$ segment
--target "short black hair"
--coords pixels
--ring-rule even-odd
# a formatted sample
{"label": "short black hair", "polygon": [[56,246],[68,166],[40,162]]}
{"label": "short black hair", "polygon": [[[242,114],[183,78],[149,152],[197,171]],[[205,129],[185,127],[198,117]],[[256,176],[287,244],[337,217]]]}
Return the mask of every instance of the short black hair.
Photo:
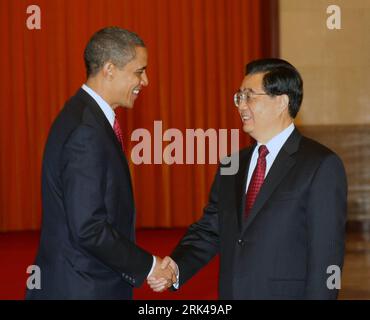
{"label": "short black hair", "polygon": [[303,81],[300,74],[295,67],[288,62],[282,59],[273,58],[261,59],[252,61],[246,65],[245,75],[250,75],[260,73],[264,73],[263,80],[263,88],[268,95],[273,96],[286,94],[289,98],[289,113],[292,118],[295,118],[300,108],[303,97]]}
{"label": "short black hair", "polygon": [[123,67],[135,57],[136,52],[135,47],[145,47],[143,40],[136,34],[130,31],[117,27],[106,27],[96,32],[90,39],[84,51],[84,58],[86,69],[87,77],[96,75],[106,62],[110,61],[111,62],[119,67]]}

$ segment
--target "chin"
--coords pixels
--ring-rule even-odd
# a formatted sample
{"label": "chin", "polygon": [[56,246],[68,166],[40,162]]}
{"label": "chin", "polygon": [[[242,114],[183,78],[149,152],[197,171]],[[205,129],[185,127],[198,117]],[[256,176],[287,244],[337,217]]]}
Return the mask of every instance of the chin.
{"label": "chin", "polygon": [[244,132],[249,134],[253,131],[253,127],[249,124],[244,124],[242,128]]}
{"label": "chin", "polygon": [[127,102],[123,102],[119,105],[125,108],[127,108],[132,109],[134,105],[134,103]]}

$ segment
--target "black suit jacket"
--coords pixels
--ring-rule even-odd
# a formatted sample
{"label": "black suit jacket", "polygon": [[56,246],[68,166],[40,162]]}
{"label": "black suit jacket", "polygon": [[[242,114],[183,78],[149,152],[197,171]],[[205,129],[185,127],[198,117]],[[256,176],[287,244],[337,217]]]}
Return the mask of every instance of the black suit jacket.
{"label": "black suit jacket", "polygon": [[42,197],[43,213],[40,244],[35,264],[41,268],[41,289],[28,290],[25,298],[32,299],[131,299],[133,287],[141,285],[145,279],[152,265],[152,256],[135,245],[135,209],[129,168],[124,154],[111,126],[99,106],[84,90],[80,89],[66,104],[52,126],[49,134],[44,153],[42,173]]}
{"label": "black suit jacket", "polygon": [[242,217],[245,204],[246,183],[249,164],[254,147],[242,150],[238,155],[240,166],[237,175],[221,175],[217,172],[203,216],[200,220],[191,226],[172,254],[172,258],[179,264],[181,286],[216,254],[220,253],[219,295],[220,299],[336,299],[338,291],[328,289],[327,280],[333,273],[327,273],[327,268],[332,265],[342,268],[344,255],[347,187],[345,171],[341,161],[332,151],[314,141],[303,136],[295,129],[282,148],[274,162],[268,174],[246,221]]}

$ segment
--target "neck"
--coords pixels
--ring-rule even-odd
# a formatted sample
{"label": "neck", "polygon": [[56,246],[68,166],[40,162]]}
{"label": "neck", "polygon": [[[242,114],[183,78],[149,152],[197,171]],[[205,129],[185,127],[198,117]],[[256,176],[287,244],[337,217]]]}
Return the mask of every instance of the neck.
{"label": "neck", "polygon": [[102,97],[109,105],[113,110],[118,106],[113,106],[109,98],[109,95],[103,81],[97,77],[91,77],[87,79],[86,84],[89,87]]}
{"label": "neck", "polygon": [[283,131],[287,128],[293,123],[292,119],[287,120],[274,130],[270,131],[264,135],[255,139],[258,143],[262,144],[266,144],[272,139]]}

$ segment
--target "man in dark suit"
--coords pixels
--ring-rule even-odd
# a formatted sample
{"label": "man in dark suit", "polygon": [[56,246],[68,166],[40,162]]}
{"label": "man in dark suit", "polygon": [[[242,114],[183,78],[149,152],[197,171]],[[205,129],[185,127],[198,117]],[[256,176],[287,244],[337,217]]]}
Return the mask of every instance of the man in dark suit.
{"label": "man in dark suit", "polygon": [[119,106],[132,107],[141,89],[149,84],[146,73],[147,51],[143,42],[136,34],[116,27],[109,27],[96,32],[86,46],[84,56],[87,73],[87,82],[67,102],[53,124],[49,134],[44,153],[42,173],[42,193],[43,215],[40,244],[35,264],[41,269],[41,289],[27,289],[26,299],[132,299],[132,288],[140,286],[150,273],[164,279],[171,286],[174,275],[170,268],[161,269],[161,258],[153,256],[135,244],[135,208],[129,168],[123,148],[121,131],[113,109]]}
{"label": "man in dark suit", "polygon": [[[234,99],[243,123],[243,130],[256,140],[256,145],[238,152],[240,166],[237,175],[222,175],[217,172],[203,217],[191,226],[170,257],[164,258],[163,265],[169,264],[178,269],[179,281],[177,285],[182,285],[219,252],[220,258],[219,293],[220,299],[333,299],[337,297],[340,280],[338,271],[342,270],[345,242],[346,202],[347,187],[345,171],[341,161],[336,154],[321,144],[301,135],[293,123],[301,104],[303,95],[303,82],[297,70],[288,62],[278,59],[264,59],[250,62],[246,68],[246,75]],[[165,284],[153,276],[147,281],[155,291],[164,291]]]}

